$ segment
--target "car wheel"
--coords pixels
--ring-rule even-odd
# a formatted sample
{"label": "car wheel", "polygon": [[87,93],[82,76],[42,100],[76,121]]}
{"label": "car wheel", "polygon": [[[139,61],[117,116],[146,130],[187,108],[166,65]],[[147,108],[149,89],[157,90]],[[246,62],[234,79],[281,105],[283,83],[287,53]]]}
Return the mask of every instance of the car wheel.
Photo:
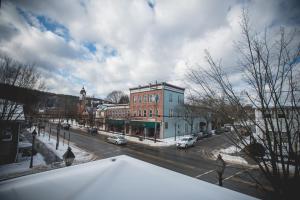
{"label": "car wheel", "polygon": [[185,145],[185,149],[189,148],[188,147],[188,145]]}

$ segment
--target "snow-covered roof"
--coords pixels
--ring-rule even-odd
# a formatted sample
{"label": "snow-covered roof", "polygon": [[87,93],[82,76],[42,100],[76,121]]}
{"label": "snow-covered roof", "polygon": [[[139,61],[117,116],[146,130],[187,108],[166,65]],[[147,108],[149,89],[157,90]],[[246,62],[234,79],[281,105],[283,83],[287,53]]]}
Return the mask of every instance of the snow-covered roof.
{"label": "snow-covered roof", "polygon": [[224,188],[157,166],[123,155],[115,157],[58,169],[0,182],[0,197],[7,200],[20,198],[33,200],[74,199],[80,199],[84,200],[91,199],[122,199],[126,200],[137,199],[149,200],[158,199],[165,199],[180,200],[184,199],[195,200],[203,199],[208,200],[217,199],[228,200],[237,199],[241,200],[254,199],[253,197]]}

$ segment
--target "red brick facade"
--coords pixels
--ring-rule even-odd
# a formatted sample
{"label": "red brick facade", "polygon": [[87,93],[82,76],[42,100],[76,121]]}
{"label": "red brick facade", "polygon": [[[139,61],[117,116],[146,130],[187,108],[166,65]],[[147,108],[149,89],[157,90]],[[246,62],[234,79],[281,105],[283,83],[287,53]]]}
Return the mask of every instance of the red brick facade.
{"label": "red brick facade", "polygon": [[159,99],[157,104],[157,108],[159,117],[157,117],[157,121],[161,121],[162,120],[163,110],[163,91],[162,89],[158,89],[156,90],[147,91],[132,93],[130,95],[130,109],[131,119],[134,120],[151,121],[155,121],[155,110],[156,106],[155,99],[155,95],[159,95]]}

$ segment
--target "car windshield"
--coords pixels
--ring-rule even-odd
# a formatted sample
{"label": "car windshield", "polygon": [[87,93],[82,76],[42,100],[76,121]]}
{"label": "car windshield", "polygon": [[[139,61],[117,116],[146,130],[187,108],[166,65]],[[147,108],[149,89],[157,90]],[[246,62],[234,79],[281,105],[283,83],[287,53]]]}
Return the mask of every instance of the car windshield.
{"label": "car windshield", "polygon": [[180,140],[182,141],[188,141],[188,138],[184,138],[182,139]]}

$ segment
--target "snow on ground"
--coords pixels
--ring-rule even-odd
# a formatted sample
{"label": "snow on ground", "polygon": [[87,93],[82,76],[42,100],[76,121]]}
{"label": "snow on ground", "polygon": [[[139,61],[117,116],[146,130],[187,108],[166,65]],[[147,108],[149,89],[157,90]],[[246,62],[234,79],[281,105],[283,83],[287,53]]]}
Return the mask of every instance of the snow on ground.
{"label": "snow on ground", "polygon": [[249,165],[249,163],[243,158],[239,156],[235,156],[229,155],[225,153],[223,153],[219,150],[216,150],[212,152],[215,159],[217,159],[217,156],[220,154],[222,156],[223,160],[228,162],[242,165]]}
{"label": "snow on ground", "polygon": [[[163,139],[157,139],[155,144],[153,139],[147,139],[147,138],[142,141],[139,140],[139,137],[126,135],[125,138],[129,141],[137,143],[139,143],[151,146],[170,146],[175,145],[177,141],[184,137],[189,136],[191,135],[178,136],[176,137],[176,141],[174,137],[167,138]],[[87,131],[88,130],[88,126],[79,125],[76,121],[75,123],[69,123],[71,124],[71,128],[74,129],[78,130]],[[108,136],[112,136],[117,134],[121,134],[123,133],[117,132],[113,132],[111,131],[109,132],[101,130],[97,133]],[[54,123],[58,123],[58,120],[54,120]],[[67,121],[61,120],[61,124],[62,123]]]}
{"label": "snow on ground", "polygon": [[[219,154],[222,156],[223,160],[229,162],[244,165],[249,165],[249,164],[245,159],[240,156],[229,155],[232,154],[236,154],[240,152],[242,150],[235,145],[233,145],[224,149],[214,150],[212,153],[214,158],[216,159]],[[245,138],[245,141],[250,141],[250,139],[249,138]],[[241,143],[239,146],[243,146]]]}
{"label": "snow on ground", "polygon": [[19,173],[27,171],[34,170],[36,167],[45,166],[46,164],[44,160],[44,157],[39,153],[37,153],[37,154],[33,156],[33,168],[29,168],[30,164],[30,161],[31,157],[23,157],[19,162],[10,164],[0,165],[0,176],[6,176],[12,174]]}
{"label": "snow on ground", "polygon": [[[67,141],[66,139],[63,146],[63,140],[61,137],[59,141],[59,146],[57,150],[56,149],[56,138],[55,138],[51,136],[49,141],[48,133],[46,131],[45,136],[41,135],[36,137],[36,139],[45,144],[48,149],[54,153],[60,158],[63,159],[63,156],[65,152],[66,152],[68,147]],[[74,163],[81,163],[90,161],[94,159],[94,154],[88,152],[80,148],[79,148],[74,144],[70,142],[70,146],[72,150],[75,155],[75,158]]]}

